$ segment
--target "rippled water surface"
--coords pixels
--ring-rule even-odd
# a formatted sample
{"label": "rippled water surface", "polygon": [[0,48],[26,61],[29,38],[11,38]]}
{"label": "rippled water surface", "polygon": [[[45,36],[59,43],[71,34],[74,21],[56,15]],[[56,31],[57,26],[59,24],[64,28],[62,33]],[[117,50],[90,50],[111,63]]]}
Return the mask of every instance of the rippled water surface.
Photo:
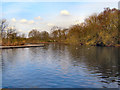
{"label": "rippled water surface", "polygon": [[3,49],[2,52],[2,80],[2,87],[5,88],[118,88],[119,84],[119,64],[119,60],[118,62],[119,55],[118,51],[120,50],[119,48],[109,47],[92,47],[74,46],[55,44],[49,44],[51,45],[47,45],[44,47],[22,48],[16,49]]}

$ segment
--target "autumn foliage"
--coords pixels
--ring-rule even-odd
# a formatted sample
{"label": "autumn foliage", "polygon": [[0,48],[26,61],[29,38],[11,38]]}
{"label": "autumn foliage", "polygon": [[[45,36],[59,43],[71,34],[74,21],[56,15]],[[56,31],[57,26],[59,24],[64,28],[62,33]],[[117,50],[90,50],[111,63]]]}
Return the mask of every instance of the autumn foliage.
{"label": "autumn foliage", "polygon": [[7,26],[6,21],[4,20],[2,20],[2,22],[0,26],[1,35],[2,39],[2,44],[5,45],[21,45],[27,43],[33,43],[50,42],[60,42],[70,44],[78,44],[85,45],[102,46],[112,46],[119,45],[120,43],[120,34],[119,30],[120,22],[119,18],[120,16],[120,11],[117,9],[113,8],[113,9],[108,8],[104,8],[106,9],[102,12],[98,14],[95,14],[86,18],[84,22],[83,23],[71,26],[68,28],[63,28],[65,29],[58,27],[54,26],[49,34],[47,31],[43,31],[41,32],[35,29],[31,30],[28,35],[28,38],[24,37],[24,35],[19,35],[16,31],[16,29],[9,29],[5,30]]}

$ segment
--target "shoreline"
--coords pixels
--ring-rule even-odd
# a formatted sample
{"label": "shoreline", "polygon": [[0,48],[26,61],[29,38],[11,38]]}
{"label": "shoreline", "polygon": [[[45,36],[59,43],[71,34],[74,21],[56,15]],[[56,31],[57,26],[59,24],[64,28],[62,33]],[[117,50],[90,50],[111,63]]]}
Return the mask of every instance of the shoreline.
{"label": "shoreline", "polygon": [[82,44],[84,45],[78,44],[73,44],[61,42],[43,42],[39,43],[30,43],[22,45],[20,45],[12,46],[14,45],[10,46],[0,46],[0,49],[8,49],[19,48],[23,48],[36,47],[44,47],[46,43],[47,44],[59,44],[72,45],[77,45],[84,46],[88,46],[101,47],[120,47],[120,44],[115,45],[113,46],[114,45],[110,46],[112,45],[108,46],[104,46],[90,45],[86,45]]}
{"label": "shoreline", "polygon": [[19,48],[23,48],[36,47],[44,47],[46,45],[42,44],[30,44],[26,45],[22,45],[18,46],[20,45],[16,46],[0,46],[0,49],[8,49]]}

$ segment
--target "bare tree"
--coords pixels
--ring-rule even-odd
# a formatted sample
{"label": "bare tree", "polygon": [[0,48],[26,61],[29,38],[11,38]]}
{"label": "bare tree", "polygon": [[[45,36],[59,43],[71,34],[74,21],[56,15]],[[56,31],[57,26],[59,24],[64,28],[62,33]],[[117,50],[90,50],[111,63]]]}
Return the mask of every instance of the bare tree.
{"label": "bare tree", "polygon": [[4,19],[0,20],[0,31],[1,37],[3,33],[8,26],[8,24],[6,20],[7,19]]}
{"label": "bare tree", "polygon": [[2,42],[3,34],[5,30],[6,27],[7,29],[8,23],[7,25],[6,19],[2,19],[1,21],[0,19],[0,45],[2,45]]}

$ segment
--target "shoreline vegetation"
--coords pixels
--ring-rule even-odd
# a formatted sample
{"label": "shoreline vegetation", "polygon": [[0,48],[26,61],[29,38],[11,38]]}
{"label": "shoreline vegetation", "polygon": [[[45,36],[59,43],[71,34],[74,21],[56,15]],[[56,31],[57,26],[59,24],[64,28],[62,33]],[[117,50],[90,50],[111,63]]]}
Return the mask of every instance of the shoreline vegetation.
{"label": "shoreline vegetation", "polygon": [[49,34],[47,31],[43,31],[41,32],[35,29],[31,30],[28,35],[28,37],[25,36],[25,34],[19,34],[15,28],[10,28],[6,19],[2,19],[1,21],[0,28],[1,35],[0,37],[1,46],[22,46],[26,44],[35,44],[56,43],[71,44],[78,45],[82,45],[99,46],[104,46],[109,47],[111,46],[120,47],[120,33],[119,29],[120,23],[119,19],[120,17],[120,12],[118,9],[112,8],[114,9],[106,8],[105,7],[104,11],[98,14],[94,14],[85,19],[86,20],[82,23],[75,25],[73,25],[68,28],[63,28],[55,26],[52,29],[51,27],[51,31]]}

